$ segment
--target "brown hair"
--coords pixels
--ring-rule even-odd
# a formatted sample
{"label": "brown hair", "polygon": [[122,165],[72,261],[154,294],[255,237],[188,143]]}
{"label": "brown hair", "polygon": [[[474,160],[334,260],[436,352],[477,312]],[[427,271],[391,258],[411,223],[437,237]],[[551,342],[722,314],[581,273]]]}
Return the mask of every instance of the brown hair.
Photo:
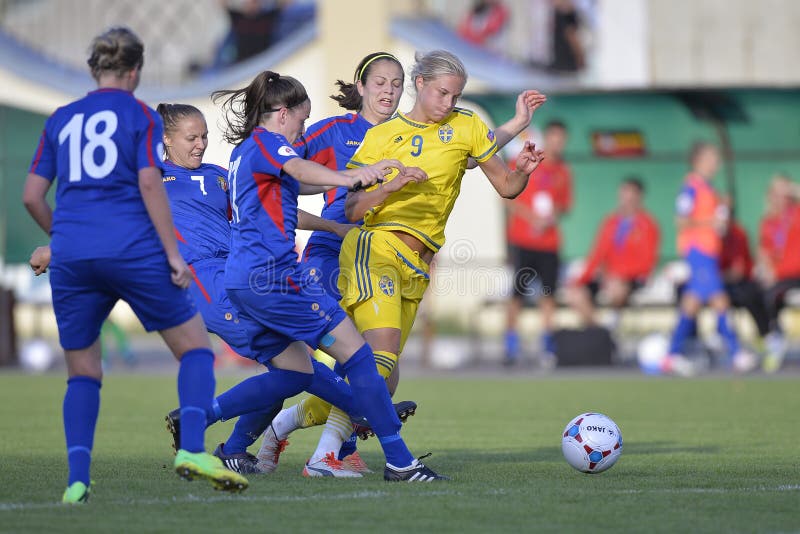
{"label": "brown hair", "polygon": [[193,115],[197,115],[204,118],[202,112],[194,106],[187,104],[174,104],[160,103],[157,107],[157,111],[161,116],[166,134],[170,134],[176,130],[181,120]]}
{"label": "brown hair", "polygon": [[90,56],[87,62],[91,70],[92,75],[96,80],[105,72],[112,72],[118,76],[122,76],[125,72],[142,67],[143,63],[144,45],[137,35],[125,27],[114,27],[94,38],[90,46]]}
{"label": "brown hair", "polygon": [[232,90],[221,90],[213,92],[211,96],[215,103],[221,100],[227,127],[223,137],[232,144],[238,144],[248,138],[260,121],[263,115],[277,111],[283,107],[292,108],[301,104],[308,100],[307,92],[303,85],[293,77],[281,75],[271,71],[263,71],[257,75],[249,85],[243,88]]}
{"label": "brown hair", "polygon": [[375,52],[364,57],[360,62],[356,68],[352,84],[337,79],[336,85],[339,85],[339,94],[334,95],[330,95],[330,98],[338,102],[340,107],[353,111],[361,111],[363,103],[362,97],[359,93],[356,84],[359,80],[363,84],[365,84],[373,65],[379,61],[391,61],[397,64],[403,73],[402,63],[393,55],[386,52]]}

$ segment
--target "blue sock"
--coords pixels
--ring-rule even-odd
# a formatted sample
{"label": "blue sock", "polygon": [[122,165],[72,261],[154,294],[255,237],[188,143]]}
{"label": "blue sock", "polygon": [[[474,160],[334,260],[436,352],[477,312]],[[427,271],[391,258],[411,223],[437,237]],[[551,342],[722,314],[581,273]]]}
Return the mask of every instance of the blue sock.
{"label": "blue sock", "polygon": [[316,360],[312,360],[314,371],[314,376],[311,385],[306,391],[332,404],[352,416],[358,416],[358,412],[350,385],[341,377],[324,364]]}
{"label": "blue sock", "polygon": [[346,376],[345,372],[342,365],[337,361],[334,366],[333,368],[333,372],[337,374],[339,376],[343,378]]}
{"label": "blue sock", "polygon": [[63,403],[63,421],[66,440],[69,473],[68,486],[79,481],[89,486],[90,482],[90,472],[91,454],[96,423],[99,411],[101,382],[95,378],[84,376],[75,376],[67,380],[67,388]]}
{"label": "blue sock", "polygon": [[247,448],[255,442],[271,423],[274,418],[282,409],[283,403],[279,402],[271,408],[267,410],[245,414],[239,417],[235,425],[232,433],[224,445],[224,452],[228,454],[246,453]]}
{"label": "blue sock", "polygon": [[270,368],[270,371],[247,379],[217,397],[216,404],[219,410],[209,415],[208,425],[212,424],[218,420],[227,420],[241,415],[259,411],[263,411],[301,392],[309,387],[313,379],[313,374],[274,368]]}
{"label": "blue sock", "polygon": [[338,459],[340,460],[356,452],[357,448],[357,434],[354,432],[342,445],[339,452]]}
{"label": "blue sock", "polygon": [[728,312],[718,313],[717,322],[717,330],[724,340],[727,346],[728,352],[728,358],[730,362],[738,351],[739,352],[740,347],[737,335],[732,327]]}
{"label": "blue sock", "polygon": [[369,421],[382,446],[387,462],[397,467],[405,467],[410,465],[414,459],[400,435],[401,423],[394,410],[384,379],[377,372],[374,356],[370,347],[365,343],[343,366],[349,380],[359,410]]}
{"label": "blue sock", "polygon": [[520,349],[520,340],[519,335],[514,329],[506,331],[504,340],[505,346],[505,353],[507,358],[511,360],[515,359],[518,357]]}
{"label": "blue sock", "polygon": [[682,313],[681,312],[678,323],[674,329],[670,343],[669,352],[671,354],[681,354],[684,348],[685,343],[688,338],[691,337],[693,332],[696,332],[696,320]]}
{"label": "blue sock", "polygon": [[201,348],[188,351],[181,356],[177,382],[180,410],[181,431],[180,436],[180,448],[194,453],[205,451],[204,436],[206,425],[206,416],[213,399],[215,387],[215,379],[213,369],[214,355],[209,349]]}

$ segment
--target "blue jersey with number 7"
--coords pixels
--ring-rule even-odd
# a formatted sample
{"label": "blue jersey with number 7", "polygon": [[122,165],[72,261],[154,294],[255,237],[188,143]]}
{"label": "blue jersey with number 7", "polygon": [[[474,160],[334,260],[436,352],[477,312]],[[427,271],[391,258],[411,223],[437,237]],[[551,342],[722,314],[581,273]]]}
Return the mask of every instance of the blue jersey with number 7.
{"label": "blue jersey with number 7", "polygon": [[138,170],[148,167],[163,169],[162,123],[159,115],[127,91],[105,88],[91,92],[85,97],[57,110],[47,121],[29,171],[51,181],[58,178],[51,236],[52,262],[71,260],[113,258],[140,258],[164,251],[146,210],[138,185]]}

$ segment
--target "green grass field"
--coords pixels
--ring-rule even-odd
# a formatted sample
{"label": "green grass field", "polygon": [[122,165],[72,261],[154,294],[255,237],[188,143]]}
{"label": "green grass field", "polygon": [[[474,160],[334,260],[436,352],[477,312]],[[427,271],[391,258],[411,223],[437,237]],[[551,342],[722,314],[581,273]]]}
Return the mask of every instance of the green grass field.
{"label": "green grass field", "polygon": [[[316,441],[318,430],[296,432],[275,475],[251,478],[251,488],[242,495],[222,495],[203,482],[182,482],[171,470],[172,455],[162,416],[175,405],[174,376],[109,376],[105,381],[93,463],[94,492],[87,507],[66,507],[58,504],[66,482],[66,465],[60,414],[64,377],[0,374],[0,531],[5,532],[336,532],[340,531],[491,532],[800,532],[800,397],[796,378],[671,380],[634,377],[582,379],[567,376],[475,380],[463,378],[404,379],[397,398],[414,399],[421,405],[403,433],[415,454],[434,452],[428,464],[453,478],[451,482],[422,485],[384,483],[380,471],[382,456],[375,441],[361,442],[363,456],[377,472],[361,480],[304,479],[299,474]],[[616,467],[601,475],[585,475],[571,469],[560,456],[560,433],[570,418],[584,411],[602,411],[616,420],[625,437],[625,450]],[[231,422],[211,428],[206,444],[210,447],[227,435]],[[218,389],[233,384],[233,377],[224,377]]]}

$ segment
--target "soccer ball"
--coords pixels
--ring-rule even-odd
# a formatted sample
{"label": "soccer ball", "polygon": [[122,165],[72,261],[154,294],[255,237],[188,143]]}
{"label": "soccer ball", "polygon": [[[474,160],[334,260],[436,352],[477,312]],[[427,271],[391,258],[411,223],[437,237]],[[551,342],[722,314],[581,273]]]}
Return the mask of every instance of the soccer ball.
{"label": "soccer ball", "polygon": [[623,447],[623,441],[621,433],[617,425],[607,416],[596,413],[585,413],[576,417],[567,424],[562,435],[562,452],[567,462],[574,468],[585,473],[600,473],[612,467],[620,457]]}

